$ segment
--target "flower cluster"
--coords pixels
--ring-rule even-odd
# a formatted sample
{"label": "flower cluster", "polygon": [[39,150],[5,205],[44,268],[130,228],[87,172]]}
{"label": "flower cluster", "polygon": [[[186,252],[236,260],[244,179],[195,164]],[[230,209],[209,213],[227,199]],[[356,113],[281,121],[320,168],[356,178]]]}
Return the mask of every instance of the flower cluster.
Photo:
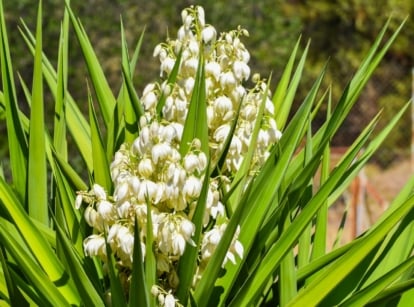
{"label": "flower cluster", "polygon": [[238,109],[242,105],[234,134],[232,138],[226,161],[226,171],[222,174],[231,175],[238,170],[251,143],[251,137],[260,104],[265,97],[265,109],[257,144],[257,148],[252,169],[259,168],[267,157],[269,147],[281,137],[281,133],[278,129],[274,117],[274,107],[270,98],[271,93],[266,87],[266,83],[257,75],[253,76],[254,87],[250,90],[243,87],[243,82],[249,79],[251,73],[248,64],[250,55],[245,46],[241,41],[242,36],[248,36],[247,30],[240,28],[218,35],[214,27],[205,23],[204,12],[201,7],[183,9],[182,16],[183,25],[179,28],[176,40],[169,40],[165,43],[161,43],[155,48],[154,55],[159,57],[161,64],[161,76],[170,74],[181,51],[181,60],[176,82],[168,85],[167,80],[161,84],[151,83],[144,90],[142,100],[148,116],[155,117],[157,101],[162,95],[166,95],[166,101],[162,111],[164,118],[169,121],[184,124],[195,81],[200,54],[204,56],[207,109],[207,116],[209,132],[209,142],[212,160],[218,159],[223,145],[229,134]]}
{"label": "flower cluster", "polygon": [[[110,167],[111,177],[114,189],[111,196],[97,183],[88,191],[78,192],[76,207],[87,204],[84,213],[86,222],[94,229],[94,233],[84,240],[85,255],[98,257],[106,262],[106,242],[109,244],[127,281],[133,261],[134,225],[138,223],[141,248],[145,261],[148,223],[152,225],[153,252],[156,258],[158,282],[153,288],[153,295],[157,297],[161,306],[179,305],[173,294],[178,285],[177,264],[187,245],[196,245],[192,238],[196,229],[192,219],[203,185],[207,183],[207,196],[199,254],[193,285],[200,279],[226,228],[228,219],[222,201],[223,187],[230,182],[240,166],[251,142],[251,137],[260,105],[265,102],[264,111],[251,170],[253,172],[262,165],[267,157],[269,148],[282,136],[274,119],[274,108],[265,81],[254,75],[252,80],[255,85],[252,89],[245,88],[242,83],[250,78],[249,53],[240,39],[249,33],[242,28],[218,35],[214,27],[205,23],[204,10],[198,6],[185,9],[182,13],[183,25],[179,28],[176,40],[170,40],[155,47],[154,56],[159,57],[162,82],[147,84],[141,98],[145,113],[139,120],[139,137],[131,144],[123,144],[116,153]],[[185,153],[179,148],[201,54],[204,58],[206,90],[208,131],[209,140],[194,139]],[[206,153],[201,150],[201,142],[208,141],[210,158],[213,162],[218,160],[238,112],[237,121],[223,168],[219,176],[210,179]],[[236,264],[236,256],[243,258],[243,246],[237,239],[240,232],[238,228],[224,260],[223,266],[229,261]],[[169,84],[167,80],[176,63],[179,67],[176,82]],[[161,96],[166,99],[160,115],[156,107]],[[181,61],[177,62],[180,53]]]}

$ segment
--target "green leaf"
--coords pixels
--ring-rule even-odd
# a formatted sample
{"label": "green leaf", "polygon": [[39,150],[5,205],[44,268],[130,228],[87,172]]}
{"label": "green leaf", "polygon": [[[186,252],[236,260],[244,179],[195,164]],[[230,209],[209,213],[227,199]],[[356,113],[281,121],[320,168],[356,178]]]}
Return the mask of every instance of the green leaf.
{"label": "green leaf", "polygon": [[55,159],[57,165],[60,169],[61,171],[64,175],[65,179],[70,183],[73,188],[73,190],[79,191],[83,190],[87,190],[88,187],[83,180],[79,175],[72,167],[68,162],[66,162],[64,158],[60,156],[57,152],[53,151],[53,155]]}
{"label": "green leaf", "polygon": [[[123,112],[125,120],[125,141],[131,144],[138,135],[138,121],[140,116],[144,114],[143,108],[139,101],[138,96],[135,91],[132,82],[132,78],[131,67],[128,53],[127,42],[126,42],[122,19],[121,19],[122,63],[122,69],[124,81],[121,91],[124,102],[124,110]],[[139,41],[137,48],[140,48],[142,41],[143,34],[142,34]]]}
{"label": "green leaf", "polygon": [[[81,154],[82,157],[86,164],[89,171],[92,172],[93,168],[91,143],[90,140],[90,127],[71,96],[67,91],[66,100],[66,123],[70,133],[71,133],[73,140]],[[47,57],[43,54],[43,74],[51,92],[56,100],[58,95],[57,90],[57,74]],[[32,54],[35,54],[34,44],[35,46],[35,39],[26,25],[22,22],[25,32],[20,30],[23,38]]]}
{"label": "green leaf", "polygon": [[280,261],[287,252],[293,247],[295,242],[311,220],[323,203],[323,199],[325,199],[335,187],[359,151],[366,142],[373,128],[375,121],[373,121],[365,130],[350,149],[344,160],[332,173],[330,177],[304,208],[292,223],[281,236],[279,240],[275,243],[264,257],[263,257],[259,267],[254,274],[246,282],[231,302],[231,306],[236,306],[240,304],[252,304],[258,297],[267,280],[277,268]]}
{"label": "green leaf", "polygon": [[10,305],[13,306],[29,306],[29,304],[20,291],[17,286],[17,285],[12,278],[10,274],[5,256],[5,251],[3,246],[0,246],[0,261],[3,271],[1,275],[4,276],[7,285],[9,300]]}
{"label": "green leaf", "polygon": [[68,0],[65,0],[66,6],[77,38],[83,53],[95,92],[97,96],[99,105],[102,111],[105,125],[107,126],[111,119],[116,102],[116,100],[103,73],[102,68],[97,58],[92,46],[84,29],[80,21],[75,16],[70,7]]}
{"label": "green leaf", "polygon": [[[330,268],[330,270],[320,275],[308,285],[306,289],[299,293],[292,306],[302,306],[303,303],[310,300],[316,304],[332,290],[359,262],[363,260],[366,255],[375,247],[406,213],[414,207],[414,195],[401,204],[401,206],[391,214],[376,228],[369,232],[342,257],[338,259],[334,266]],[[324,288],[323,294],[319,289]]]}
{"label": "green leaf", "polygon": [[262,95],[262,99],[255,121],[251,137],[250,145],[248,149],[246,154],[244,154],[243,161],[239,169],[234,176],[232,186],[231,184],[230,190],[232,190],[232,194],[230,196],[228,201],[231,206],[226,208],[229,212],[229,216],[235,209],[235,208],[239,203],[242,193],[245,188],[255,151],[256,151],[257,141],[262,122],[267,96],[268,89],[271,79],[269,78],[266,88]]}
{"label": "green leaf", "polygon": [[1,75],[3,92],[3,96],[6,113],[7,137],[10,156],[10,165],[13,182],[21,200],[25,200],[26,198],[27,161],[27,139],[23,129],[20,117],[20,111],[17,104],[15,85],[14,81],[12,64],[10,54],[3,7],[3,1],[0,0],[0,57]]}
{"label": "green leaf", "polygon": [[[144,261],[141,248],[141,244],[139,236],[139,227],[138,223],[134,223],[134,243],[133,254],[134,256],[132,269],[131,280],[129,290],[129,306],[133,307],[138,306],[149,306],[150,299],[149,296],[148,286],[145,279]],[[137,219],[134,220],[137,221]]]}
{"label": "green leaf", "polygon": [[92,152],[93,156],[94,182],[100,185],[107,191],[111,191],[112,183],[110,173],[109,163],[107,159],[106,152],[104,147],[102,138],[102,134],[99,129],[99,125],[97,119],[90,91],[88,89],[89,112],[91,132]]}
{"label": "green leaf", "polygon": [[[146,292],[151,293],[152,286],[156,284],[156,260],[153,246],[154,246],[153,232],[152,215],[148,213],[147,217],[146,230],[146,239],[145,274],[145,279],[147,287]],[[147,212],[151,212],[151,202],[146,195]],[[149,300],[150,306],[155,306],[155,297],[151,296],[150,295]]]}
{"label": "green leaf", "polygon": [[54,148],[66,161],[67,157],[66,122],[66,107],[68,66],[68,49],[69,45],[68,38],[69,34],[68,25],[68,13],[65,8],[60,34],[58,55],[57,74],[57,79],[56,98],[54,122],[54,131],[53,140]]}
{"label": "green leaf", "polygon": [[28,207],[29,215],[47,225],[49,221],[48,212],[47,177],[45,142],[45,135],[43,95],[42,60],[42,1],[40,1],[38,9],[36,41],[37,41],[35,54],[31,106],[29,137],[28,175]]}
{"label": "green leaf", "polygon": [[201,143],[201,150],[209,157],[208,133],[207,118],[206,91],[205,85],[204,60],[203,56],[200,54],[198,67],[193,90],[191,98],[188,112],[183,131],[180,147],[180,152],[183,157],[187,153],[194,139],[197,138]]}
{"label": "green leaf", "polygon": [[[57,287],[42,270],[39,270],[38,263],[33,260],[34,259],[27,254],[26,249],[21,247],[12,235],[8,233],[6,228],[0,222],[0,237],[6,249],[13,257],[29,279],[33,285],[36,285],[36,289],[43,299],[45,305],[54,306],[69,306],[70,298],[65,296],[59,291]],[[71,302],[78,304],[79,300],[75,302]],[[58,283],[58,280],[54,281]]]}
{"label": "green leaf", "polygon": [[[254,241],[263,221],[270,213],[271,207],[279,203],[274,201],[279,187],[282,182],[285,173],[289,167],[289,162],[292,158],[299,144],[305,130],[306,124],[318,89],[321,83],[324,73],[322,72],[309,94],[292,120],[278,144],[275,145],[271,152],[268,159],[255,180],[253,181],[250,194],[245,194],[239,205],[245,207],[240,223],[241,230],[239,240],[243,244],[246,254],[250,254],[251,248],[253,253],[260,253],[260,248],[256,248],[252,249]],[[242,265],[228,267],[226,274],[218,279],[216,286],[224,288],[224,292],[219,300],[224,301],[230,293],[233,283],[235,283],[242,266]],[[240,281],[246,280],[241,277]],[[248,229],[248,231],[243,231],[243,229]],[[240,260],[243,264],[244,259]]]}
{"label": "green leaf", "polygon": [[108,268],[110,288],[111,290],[111,297],[112,306],[117,307],[126,306],[127,304],[120,278],[119,277],[118,270],[116,267],[116,262],[110,246],[106,240],[107,267]]}
{"label": "green leaf", "polygon": [[[177,77],[181,63],[182,53],[182,49],[181,49],[177,56],[172,70],[168,77],[166,84],[169,86],[172,85],[176,83]],[[161,118],[162,114],[162,110],[165,104],[165,103],[167,96],[164,92],[165,91],[162,91],[161,96],[157,104],[157,108],[156,109],[157,113]],[[197,83],[195,81],[195,87]],[[200,64],[199,67],[200,69]]]}
{"label": "green leaf", "polygon": [[72,243],[67,237],[61,228],[57,225],[56,225],[58,241],[62,243],[63,253],[71,276],[74,281],[79,293],[82,303],[86,306],[105,306],[102,298],[103,294],[98,292],[95,288],[90,280],[90,276],[85,269],[80,258],[77,254],[73,247]]}
{"label": "green leaf", "polygon": [[405,272],[409,269],[412,269],[414,266],[414,256],[402,262],[396,267],[386,274],[380,277],[375,279],[371,284],[359,291],[354,294],[348,299],[341,303],[342,306],[364,306],[372,299],[377,295],[378,295],[389,285],[393,282]]}
{"label": "green leaf", "polygon": [[[314,260],[326,254],[327,229],[328,213],[328,202],[326,201],[324,205],[320,208],[318,213],[316,217],[315,226],[314,244],[312,250],[311,259]],[[330,163],[331,157],[330,153],[329,142],[325,147],[322,159],[321,173],[320,178],[320,183],[322,186],[327,179],[328,179],[330,170]],[[331,113],[331,107],[332,103],[331,98],[331,90],[329,90],[329,97],[326,118],[327,121],[329,121]]]}
{"label": "green leaf", "polygon": [[177,291],[177,297],[180,302],[184,303],[188,301],[188,297],[193,280],[196,269],[199,249],[200,249],[202,237],[203,223],[205,212],[208,192],[210,181],[209,173],[210,163],[209,161],[206,168],[206,173],[204,177],[202,188],[197,203],[195,211],[193,216],[192,221],[195,226],[195,231],[193,237],[194,245],[187,243],[184,253],[180,259],[177,272],[180,282]]}
{"label": "green leaf", "polygon": [[56,283],[56,287],[69,302],[74,304],[78,304],[78,295],[72,283],[66,279],[66,274],[60,262],[52,249],[41,233],[24,210],[20,202],[3,178],[0,178],[0,204],[8,213],[25,241],[31,252],[36,258],[38,263],[36,265],[38,271],[39,264],[46,273],[49,280]]}
{"label": "green leaf", "polygon": [[[193,295],[194,300],[199,307],[214,305],[218,305],[219,295],[214,290],[215,284],[222,269],[222,264],[237,228],[239,224],[240,218],[243,212],[243,206],[237,206],[235,211],[231,217],[216,249],[208,263],[199,282],[198,283]],[[224,269],[228,272],[229,268],[233,269],[239,266],[233,266],[228,263]],[[224,286],[222,290],[230,290],[228,286]]]}
{"label": "green leaf", "polygon": [[277,125],[279,130],[283,131],[289,115],[301,77],[305,63],[306,58],[309,47],[309,42],[305,49],[299,62],[294,75],[289,85],[289,81],[292,71],[294,62],[299,45],[300,39],[299,39],[294,48],[288,62],[286,66],[279,84],[272,99],[275,106],[275,117]]}
{"label": "green leaf", "polygon": [[[83,239],[85,236],[85,229],[81,228],[82,223],[81,220],[81,215],[79,211],[75,209],[74,204],[74,200],[75,196],[72,188],[68,180],[63,174],[63,173],[57,165],[54,171],[54,177],[56,181],[57,187],[57,194],[56,198],[58,199],[56,206],[56,217],[57,223],[56,227],[60,227],[68,232],[70,236],[71,241],[74,247],[79,253],[83,253]],[[62,244],[61,240],[56,242],[59,244]]]}
{"label": "green leaf", "polygon": [[[397,298],[398,306],[402,307],[407,306],[407,307],[411,306],[412,302],[410,299],[410,295],[414,288],[414,279],[408,279],[410,280],[395,283],[391,286],[387,288],[380,293],[366,305],[370,307],[377,306],[389,306],[391,300]],[[401,299],[398,299],[398,296],[402,294]],[[406,301],[406,296],[408,293],[408,298]]]}

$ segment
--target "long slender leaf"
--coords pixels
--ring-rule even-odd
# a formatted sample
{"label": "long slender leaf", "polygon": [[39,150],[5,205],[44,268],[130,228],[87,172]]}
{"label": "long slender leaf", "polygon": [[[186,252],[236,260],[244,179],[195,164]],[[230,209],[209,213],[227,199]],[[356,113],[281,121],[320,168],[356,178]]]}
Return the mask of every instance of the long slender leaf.
{"label": "long slender leaf", "polygon": [[149,298],[149,292],[147,291],[148,287],[146,283],[145,276],[145,272],[143,263],[144,261],[142,253],[140,240],[139,235],[139,227],[138,223],[134,223],[134,248],[133,253],[134,257],[129,293],[129,306],[133,307],[136,306],[149,306],[150,299]]}
{"label": "long slender leaf", "polygon": [[59,44],[58,58],[57,79],[56,98],[54,122],[54,129],[53,142],[55,150],[65,159],[67,159],[66,120],[66,108],[67,86],[68,66],[69,30],[68,23],[69,23],[67,10],[65,9],[60,35]]}
{"label": "long slender leaf", "polygon": [[294,243],[299,237],[303,230],[313,217],[323,203],[323,199],[332,191],[356,155],[365,143],[373,128],[375,120],[367,128],[347,156],[345,162],[338,166],[325,183],[306,206],[301,213],[293,222],[289,228],[283,233],[281,237],[272,247],[267,254],[262,260],[260,267],[256,273],[251,277],[239,291],[237,296],[232,300],[231,305],[236,306],[240,304],[250,304],[257,298],[268,277],[274,272],[283,256],[287,253],[289,249],[293,247]]}
{"label": "long slender leaf", "polygon": [[348,299],[340,305],[347,306],[364,306],[372,299],[377,295],[400,276],[408,269],[413,268],[414,264],[414,256],[405,261],[401,262],[401,264],[383,276],[377,279],[372,283],[368,286],[360,291],[354,294]]}
{"label": "long slender leaf", "polygon": [[204,59],[202,55],[200,55],[195,82],[192,94],[188,112],[183,131],[180,147],[180,154],[185,155],[190,147],[194,139],[197,138],[201,143],[201,149],[209,158],[208,136],[207,115],[206,94],[204,66]]}
{"label": "long slender leaf", "polygon": [[62,244],[63,251],[64,251],[63,255],[68,263],[68,267],[72,277],[79,292],[81,299],[82,303],[86,306],[105,306],[102,298],[103,294],[98,292],[93,285],[90,280],[90,276],[87,275],[87,273],[82,264],[80,257],[78,256],[73,248],[72,243],[68,239],[61,228],[57,224],[57,236],[59,240]]}
{"label": "long slender leaf", "polygon": [[[182,51],[181,49],[176,58],[175,63],[171,72],[167,80],[167,86],[169,86],[175,84],[180,67],[181,65]],[[159,100],[157,104],[156,110],[160,117],[163,108],[165,104],[167,96],[163,91]]]}
{"label": "long slender leaf", "polygon": [[257,115],[251,136],[251,141],[250,146],[247,152],[243,157],[243,161],[239,169],[234,176],[233,180],[234,184],[232,184],[231,189],[232,189],[236,183],[238,185],[232,193],[229,199],[230,207],[231,211],[230,212],[234,211],[235,207],[239,202],[244,188],[246,184],[248,178],[248,174],[252,164],[253,159],[257,144],[257,140],[261,126],[267,96],[266,96],[271,78],[269,78],[266,88],[263,93],[261,103]]}
{"label": "long slender leaf", "polygon": [[[88,124],[75,102],[69,93],[67,93],[66,100],[66,120],[67,126],[73,138],[73,140],[80,152],[82,157],[91,173],[93,169],[92,152],[90,138],[90,129]],[[43,54],[43,71],[44,77],[55,99],[57,99],[57,74],[47,57]],[[24,40],[32,53],[33,55],[35,51],[34,44],[35,46],[35,39],[28,28],[22,20],[24,30],[20,31]]]}
{"label": "long slender leaf", "polygon": [[[151,213],[147,215],[146,232],[146,248],[145,271],[145,280],[147,287],[147,292],[150,293],[152,288],[152,286],[156,284],[156,260],[154,251],[153,247],[154,243],[153,232],[153,225]],[[155,296],[150,296],[148,300],[151,307],[155,306]],[[146,198],[147,212],[151,212],[151,203],[147,196]]]}
{"label": "long slender leaf", "polygon": [[[320,148],[325,146],[332,138],[343,122],[352,107],[355,103],[364,86],[369,79],[375,69],[392,43],[396,38],[404,23],[404,21],[400,26],[391,36],[386,42],[384,46],[380,48],[381,41],[382,41],[388,27],[388,21],[377,37],[366,57],[355,74],[354,78],[350,82],[345,89],[334,110],[333,111],[329,121],[325,122],[317,132],[314,137],[313,148]],[[303,150],[296,157],[292,163],[285,177],[286,182],[293,182],[292,176],[296,175],[300,167],[301,169],[301,161],[303,161]]]}
{"label": "long slender leaf", "polygon": [[102,111],[105,125],[107,126],[111,119],[116,102],[116,100],[111,90],[105,77],[100,64],[96,56],[92,46],[82,25],[72,12],[68,0],[65,0],[66,6],[68,10],[71,21],[84,56],[94,89],[98,98],[98,101]]}
{"label": "long slender leaf", "polygon": [[92,151],[93,155],[94,175],[95,182],[104,187],[106,191],[111,191],[112,184],[109,170],[110,170],[105,149],[103,143],[102,134],[100,131],[99,126],[94,107],[91,94],[88,89],[89,110],[91,133]]}
{"label": "long slender leaf", "polygon": [[8,234],[1,222],[0,225],[0,236],[3,243],[22,269],[23,269],[27,276],[32,282],[33,284],[37,285],[37,289],[41,292],[39,293],[43,298],[45,305],[54,306],[69,306],[68,298],[65,298],[63,294],[59,291],[55,284],[53,284],[46,274],[38,268],[38,264],[34,262],[32,257],[28,256],[12,236]]}
{"label": "long slender leaf", "polygon": [[40,0],[38,10],[36,37],[37,44],[36,45],[33,79],[30,122],[29,139],[28,174],[28,206],[29,215],[35,218],[45,224],[49,223],[48,211],[47,190],[46,157],[45,146],[43,93],[42,62],[42,2]]}
{"label": "long slender leaf", "polygon": [[2,276],[4,276],[7,286],[9,299],[9,303],[12,305],[17,306],[29,306],[29,305],[26,299],[25,299],[12,278],[9,271],[5,256],[5,252],[4,247],[0,246],[0,263],[3,269]]}
{"label": "long slender leaf", "polygon": [[[275,106],[276,121],[279,129],[283,130],[289,115],[296,91],[298,87],[304,67],[307,54],[309,47],[309,42],[305,49],[299,62],[296,70],[287,90],[283,88],[285,85],[281,82],[280,89],[280,93],[278,88],[273,99]],[[288,78],[291,73],[294,57],[297,51],[299,41],[298,41],[290,58],[283,76],[281,81],[285,81],[284,78]]]}
{"label": "long slender leaf", "polygon": [[209,184],[209,171],[210,163],[208,163],[206,170],[206,174],[204,178],[202,188],[192,220],[195,226],[195,232],[193,236],[194,245],[186,243],[186,248],[178,266],[178,275],[180,282],[177,292],[177,296],[181,303],[187,302],[188,298],[189,290],[192,284],[194,275],[196,268],[198,256],[198,251],[201,244],[203,224],[204,217],[207,199],[207,196]]}
{"label": "long slender leaf", "polygon": [[[380,226],[368,234],[351,249],[344,256],[339,259],[329,272],[322,274],[311,283],[307,287],[304,291],[300,292],[291,306],[302,306],[303,303],[310,300],[316,304],[334,288],[336,284],[340,281],[371,251],[373,247],[379,243],[383,238],[407,212],[413,208],[414,204],[414,196],[412,196],[402,204],[398,211],[394,211]],[[318,290],[321,286],[325,290],[323,294]]]}
{"label": "long slender leaf", "polygon": [[407,306],[411,306],[413,300],[405,300],[404,296],[412,291],[414,287],[414,278],[409,280],[395,283],[391,286],[384,290],[368,303],[366,306],[372,307],[373,306],[387,306],[393,298],[397,298],[398,296],[402,294],[402,296],[400,300],[397,299],[398,306],[404,307]]}
{"label": "long slender leaf", "polygon": [[[279,143],[273,149],[266,163],[256,179],[252,184],[252,192],[243,200],[239,206],[245,206],[246,210],[243,214],[244,218],[241,221],[240,229],[249,229],[249,231],[241,231],[239,240],[242,242],[246,253],[249,253],[257,232],[260,227],[263,220],[268,212],[268,204],[271,203],[278,188],[282,181],[283,175],[287,170],[290,161],[298,145],[304,129],[290,129],[288,128]],[[305,101],[302,105],[297,114],[292,120],[291,126],[300,127],[304,127],[307,120],[318,89],[324,74],[322,72]],[[215,285],[224,287],[224,292],[220,300],[224,301],[230,293],[231,287],[234,282],[242,265],[227,268],[226,274],[218,279]],[[277,163],[274,162],[280,150],[281,152],[277,159]]]}
{"label": "long slender leaf", "polygon": [[[60,291],[70,303],[76,304],[79,298],[73,284],[69,281],[65,280],[65,273],[63,268],[47,241],[44,238],[41,233],[23,209],[21,203],[3,178],[0,178],[0,204],[9,214],[27,244],[40,265],[47,274],[50,280],[57,283],[57,286]],[[59,285],[58,281],[62,281]]]}
{"label": "long slender leaf", "polygon": [[3,96],[5,107],[8,140],[10,155],[10,166],[14,184],[21,200],[26,200],[26,194],[27,162],[27,149],[28,145],[27,138],[24,132],[20,118],[19,109],[17,103],[16,93],[13,75],[12,61],[11,60],[3,7],[3,1],[0,0],[0,54],[1,76],[3,88]]}
{"label": "long slender leaf", "polygon": [[[328,211],[328,203],[326,202],[320,209],[316,218],[315,227],[314,244],[313,246],[311,258],[315,259],[325,254],[326,252],[327,231]],[[322,161],[320,180],[321,186],[326,181],[329,176],[330,168],[330,157],[331,159],[329,144],[328,142],[324,150]],[[331,91],[329,97],[326,118],[329,122],[331,111]]]}
{"label": "long slender leaf", "polygon": [[106,251],[108,262],[107,261],[108,268],[111,293],[110,299],[111,299],[112,306],[117,307],[126,306],[127,304],[126,298],[122,288],[122,286],[116,266],[115,258],[110,246],[108,242],[106,242]]}

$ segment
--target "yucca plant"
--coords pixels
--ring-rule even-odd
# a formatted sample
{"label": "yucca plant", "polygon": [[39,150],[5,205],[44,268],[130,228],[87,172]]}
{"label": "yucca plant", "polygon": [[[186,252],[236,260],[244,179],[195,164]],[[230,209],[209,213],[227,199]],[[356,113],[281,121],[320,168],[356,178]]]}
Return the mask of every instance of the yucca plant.
{"label": "yucca plant", "polygon": [[[400,28],[385,41],[386,25],[338,101],[333,103],[328,90],[320,88],[324,69],[297,111],[292,115],[291,109],[304,67],[308,46],[300,55],[298,41],[272,95],[270,81],[250,72],[249,53],[242,42],[249,34],[243,27],[218,35],[213,26],[205,23],[204,10],[197,5],[182,10],[183,25],[176,35],[155,47],[154,55],[160,58],[160,79],[146,86],[141,95],[135,90],[133,78],[141,44],[146,42],[141,34],[133,52],[129,53],[121,24],[122,53],[120,58],[123,82],[119,93],[111,90],[84,29],[67,2],[62,24],[56,68],[42,51],[42,6],[40,1],[35,35],[23,23],[21,33],[34,58],[32,89],[20,79],[30,110],[29,119],[21,110],[16,98],[15,81],[2,4],[0,0],[0,49],[2,89],[0,103],[7,127],[10,168],[0,178],[0,258],[1,262],[0,297],[2,305],[25,306],[109,305],[116,306],[244,306],[383,305],[392,304],[409,305],[414,296],[412,219],[414,178],[410,180],[380,219],[362,235],[344,246],[327,247],[327,212],[396,125],[408,105],[378,134],[372,135],[380,114],[374,118],[334,168],[330,168],[330,141],[343,122],[376,67],[398,34]],[[89,114],[85,118],[67,88],[70,25],[83,52],[90,79],[88,90]],[[52,135],[45,125],[43,90],[44,82],[54,96],[55,110]],[[68,153],[68,133],[85,166],[86,174],[78,174]],[[326,121],[314,134],[311,129],[312,121],[322,104],[327,104]],[[48,184],[48,169],[53,184]],[[244,84],[250,79],[250,89]]]}

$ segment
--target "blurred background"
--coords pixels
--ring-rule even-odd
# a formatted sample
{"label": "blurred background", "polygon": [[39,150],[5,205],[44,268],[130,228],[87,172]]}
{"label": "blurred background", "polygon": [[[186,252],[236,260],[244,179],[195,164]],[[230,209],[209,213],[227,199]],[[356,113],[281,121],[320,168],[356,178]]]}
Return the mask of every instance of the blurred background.
{"label": "blurred background", "polygon": [[[134,48],[141,33],[146,30],[134,81],[140,92],[147,83],[159,79],[159,61],[152,56],[153,48],[169,36],[174,37],[181,22],[180,11],[193,3],[202,5],[206,13],[206,22],[215,26],[218,32],[228,31],[240,25],[248,30],[251,36],[243,41],[251,53],[251,69],[266,78],[271,72],[274,88],[293,47],[300,36],[303,49],[309,40],[311,41],[308,58],[295,104],[300,104],[325,63],[329,61],[328,71],[324,83],[324,88],[332,87],[333,102],[337,101],[345,87],[384,24],[392,16],[390,24],[391,31],[399,26],[403,19],[409,16],[406,25],[367,86],[347,121],[333,141],[333,146],[340,148],[348,146],[378,111],[384,109],[382,123],[386,123],[411,97],[414,48],[414,4],[412,0],[297,0],[224,1],[154,0],[86,0],[78,1],[72,0],[71,5],[74,12],[81,20],[100,60],[106,75],[115,93],[119,90],[121,80],[120,59],[120,18],[122,17],[130,50]],[[31,82],[32,58],[19,33],[22,18],[30,28],[34,29],[37,1],[27,0],[4,0],[4,6],[14,68],[30,86]],[[379,179],[386,172],[399,170],[393,179],[383,183],[385,188],[410,174],[411,116],[409,111],[372,162]],[[49,59],[56,63],[60,26],[64,5],[64,0],[43,0],[44,49]],[[86,113],[87,104],[85,87],[87,76],[81,51],[73,34],[71,38],[69,90]],[[22,108],[27,111],[22,90],[18,89]],[[376,182],[375,176],[370,179],[377,190],[384,190],[380,183]],[[53,101],[49,95],[46,100],[48,109],[53,111]],[[0,138],[5,136],[4,122],[0,122]],[[324,119],[324,113],[314,123],[315,130]],[[7,149],[2,145],[0,149],[4,153]],[[5,144],[4,139],[0,140],[0,144]],[[47,112],[48,117],[54,112]]]}

